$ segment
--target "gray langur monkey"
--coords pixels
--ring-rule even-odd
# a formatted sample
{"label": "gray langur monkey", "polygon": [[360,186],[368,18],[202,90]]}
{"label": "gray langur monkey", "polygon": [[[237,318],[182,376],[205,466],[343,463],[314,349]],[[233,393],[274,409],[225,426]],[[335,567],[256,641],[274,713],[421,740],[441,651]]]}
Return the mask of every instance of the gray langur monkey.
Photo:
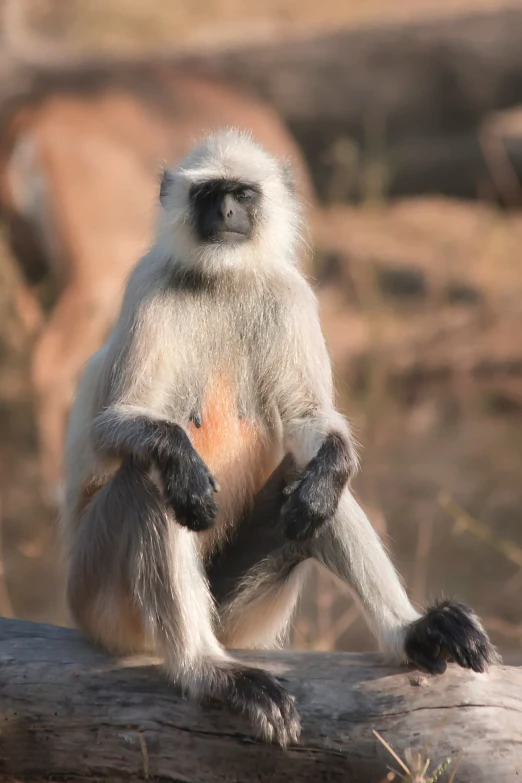
{"label": "gray langur monkey", "polygon": [[155,242],[129,278],[120,316],[106,344],[88,362],[72,411],[66,447],[66,493],[63,521],[68,547],[68,602],[75,621],[84,633],[116,654],[150,650],[162,655],[168,676],[193,698],[221,700],[250,719],[258,737],[284,745],[297,741],[301,723],[293,700],[272,674],[236,661],[226,648],[269,647],[281,639],[289,623],[309,563],[314,558],[347,583],[358,598],[383,649],[432,672],[443,672],[448,659],[479,672],[499,658],[477,617],[466,605],[442,601],[419,616],[412,606],[380,540],[348,488],[358,461],[347,421],[335,410],[331,367],[320,326],[315,296],[299,269],[301,230],[299,212],[287,168],[246,136],[230,129],[208,137],[174,171],[165,170],[160,189],[161,209]]}

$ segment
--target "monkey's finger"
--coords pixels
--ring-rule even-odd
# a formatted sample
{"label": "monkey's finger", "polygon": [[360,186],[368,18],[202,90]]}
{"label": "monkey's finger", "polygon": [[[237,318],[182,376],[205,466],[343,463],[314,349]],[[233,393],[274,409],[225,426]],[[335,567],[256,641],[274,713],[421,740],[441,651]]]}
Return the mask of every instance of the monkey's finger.
{"label": "monkey's finger", "polygon": [[287,515],[288,520],[285,532],[286,537],[290,540],[297,542],[301,542],[309,540],[313,538],[324,524],[326,520],[322,518],[307,516],[303,510],[298,508],[292,508]]}
{"label": "monkey's finger", "polygon": [[283,494],[287,496],[291,495],[299,486],[301,484],[302,478],[299,478],[285,487],[283,490]]}
{"label": "monkey's finger", "polygon": [[415,654],[415,658],[409,661],[411,664],[425,672],[432,674],[442,674],[446,671],[447,665],[446,661],[431,655],[428,653],[419,653]]}
{"label": "monkey's finger", "polygon": [[212,528],[214,521],[207,518],[203,518],[200,516],[196,516],[192,514],[187,514],[184,516],[180,515],[176,517],[177,523],[195,533],[203,532]]}
{"label": "monkey's finger", "polygon": [[283,494],[288,496],[297,490],[308,477],[310,474],[310,470],[304,470],[299,477],[289,484],[283,489]]}
{"label": "monkey's finger", "polygon": [[487,667],[487,649],[479,642],[474,641],[462,645],[458,644],[450,644],[445,646],[444,650],[448,657],[462,667],[478,672],[484,672]]}
{"label": "monkey's finger", "polygon": [[454,661],[463,668],[471,669],[477,672],[483,672],[492,664],[499,661],[499,655],[489,640],[478,618],[469,607],[452,601],[444,600],[427,609],[425,615],[411,625],[405,648],[411,661],[419,662],[419,654],[433,659]]}
{"label": "monkey's finger", "polygon": [[219,493],[221,488],[218,482],[211,473],[210,475],[209,473],[209,480],[212,487],[215,493]]}

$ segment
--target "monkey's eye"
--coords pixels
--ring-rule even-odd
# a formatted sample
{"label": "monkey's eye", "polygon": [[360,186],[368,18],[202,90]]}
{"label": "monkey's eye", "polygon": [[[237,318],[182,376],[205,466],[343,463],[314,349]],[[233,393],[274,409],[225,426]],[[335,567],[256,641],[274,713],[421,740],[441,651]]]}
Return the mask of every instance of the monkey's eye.
{"label": "monkey's eye", "polygon": [[255,203],[257,197],[257,193],[252,189],[246,189],[240,191],[235,194],[236,199],[240,204],[250,205]]}

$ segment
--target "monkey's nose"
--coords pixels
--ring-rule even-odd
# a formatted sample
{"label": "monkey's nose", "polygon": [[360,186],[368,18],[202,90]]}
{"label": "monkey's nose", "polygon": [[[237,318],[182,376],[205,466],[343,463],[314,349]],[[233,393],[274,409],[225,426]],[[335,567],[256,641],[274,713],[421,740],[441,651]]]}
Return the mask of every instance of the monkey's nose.
{"label": "monkey's nose", "polygon": [[235,209],[234,200],[231,195],[226,195],[223,200],[221,206],[220,212],[222,217],[225,221],[230,220],[234,217],[235,213]]}
{"label": "monkey's nose", "polygon": [[210,238],[214,237],[218,238],[222,241],[233,242],[243,241],[244,239],[249,237],[251,227],[249,215],[245,207],[236,201],[233,194],[224,194],[218,201],[214,202],[211,209],[206,213],[207,233]]}

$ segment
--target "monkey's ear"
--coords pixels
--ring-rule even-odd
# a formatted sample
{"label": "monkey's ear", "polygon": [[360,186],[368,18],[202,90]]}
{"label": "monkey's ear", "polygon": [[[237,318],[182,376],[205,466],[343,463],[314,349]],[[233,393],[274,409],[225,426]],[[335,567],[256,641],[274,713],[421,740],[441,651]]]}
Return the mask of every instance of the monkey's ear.
{"label": "monkey's ear", "polygon": [[159,196],[160,202],[162,206],[165,206],[167,196],[170,189],[174,182],[174,176],[172,172],[165,166],[162,171]]}
{"label": "monkey's ear", "polygon": [[289,191],[292,195],[296,195],[296,186],[292,164],[290,160],[286,160],[281,163],[281,167],[282,177],[285,184]]}

